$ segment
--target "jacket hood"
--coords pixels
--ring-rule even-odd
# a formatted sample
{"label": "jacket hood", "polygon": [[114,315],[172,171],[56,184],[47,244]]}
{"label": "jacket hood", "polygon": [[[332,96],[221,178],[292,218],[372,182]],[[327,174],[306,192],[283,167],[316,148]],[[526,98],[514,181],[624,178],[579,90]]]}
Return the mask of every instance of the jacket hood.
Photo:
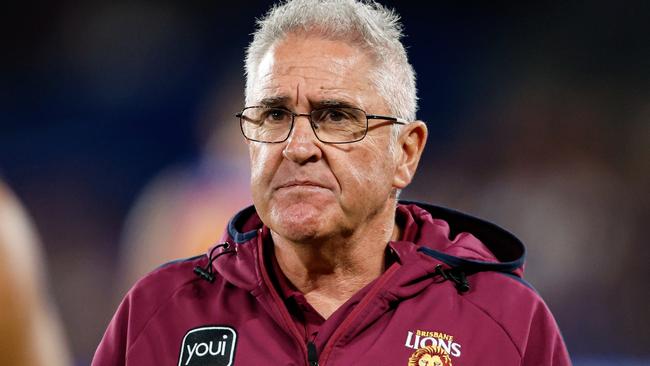
{"label": "jacket hood", "polygon": [[[428,277],[434,272],[458,284],[467,276],[480,272],[491,271],[522,277],[525,254],[525,247],[513,234],[487,221],[450,209],[422,203],[407,201],[399,201],[395,218],[403,229],[403,240],[388,243],[389,248],[394,251],[403,266],[416,262],[420,270],[410,271],[409,282],[414,280],[413,275],[419,278]],[[210,263],[217,256],[230,253],[237,254],[226,260],[213,263],[214,269],[236,286],[247,288],[252,291],[260,284],[261,278],[259,266],[250,266],[258,261],[263,224],[256,213],[254,206],[249,206],[233,216],[221,240],[232,245],[213,249],[209,253]],[[436,264],[443,263],[448,270],[449,278]],[[460,273],[462,279],[457,278]]]}
{"label": "jacket hood", "polygon": [[494,271],[515,274],[522,278],[525,259],[525,248],[522,242],[511,233],[504,229],[490,222],[450,209],[417,202],[401,201],[398,210],[409,210],[420,226],[421,235],[416,242],[420,247],[420,251],[453,267],[460,267],[469,273],[488,271]]}

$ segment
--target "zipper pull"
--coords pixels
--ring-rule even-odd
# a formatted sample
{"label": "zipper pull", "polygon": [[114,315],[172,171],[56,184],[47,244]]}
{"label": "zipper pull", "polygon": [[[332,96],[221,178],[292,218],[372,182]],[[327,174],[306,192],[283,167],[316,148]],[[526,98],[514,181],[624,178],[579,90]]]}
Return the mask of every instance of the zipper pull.
{"label": "zipper pull", "polygon": [[318,361],[318,357],[317,350],[315,345],[312,341],[308,341],[307,345],[308,361],[309,366],[317,366],[319,365]]}

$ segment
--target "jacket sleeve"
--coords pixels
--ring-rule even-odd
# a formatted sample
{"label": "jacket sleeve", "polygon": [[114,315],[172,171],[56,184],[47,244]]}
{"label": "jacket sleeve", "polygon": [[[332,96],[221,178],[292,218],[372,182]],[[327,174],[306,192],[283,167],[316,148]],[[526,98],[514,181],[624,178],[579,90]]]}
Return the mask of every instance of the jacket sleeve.
{"label": "jacket sleeve", "polygon": [[571,365],[567,349],[556,322],[546,304],[540,299],[536,305],[529,324],[529,330],[527,339],[522,348],[522,366],[547,365],[560,366]]}
{"label": "jacket sleeve", "polygon": [[122,366],[126,365],[126,356],[128,344],[128,339],[130,331],[130,321],[129,317],[131,305],[131,299],[128,294],[120,305],[117,311],[113,317],[96,351],[92,361],[92,366]]}

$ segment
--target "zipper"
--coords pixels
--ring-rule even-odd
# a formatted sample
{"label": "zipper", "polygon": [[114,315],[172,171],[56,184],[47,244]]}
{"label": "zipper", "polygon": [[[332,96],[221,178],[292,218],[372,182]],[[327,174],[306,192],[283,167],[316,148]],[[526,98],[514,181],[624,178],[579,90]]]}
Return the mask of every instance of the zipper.
{"label": "zipper", "polygon": [[[269,277],[261,257],[263,248],[261,229],[258,234],[258,262],[261,268],[260,273],[273,301],[278,309],[286,327],[294,337],[294,339],[303,353],[303,359],[306,361],[308,366],[318,366],[318,359],[315,344],[309,340],[306,346],[302,347],[305,345],[304,340],[290,315],[287,310],[284,303],[280,298]],[[316,358],[311,359],[310,347],[313,347],[313,354]]]}
{"label": "zipper", "polygon": [[[326,344],[322,353],[321,354],[321,365],[325,365],[336,343],[345,333],[352,323],[374,298],[377,293],[382,289],[384,285],[400,267],[398,263],[394,263],[379,279],[377,283],[373,287],[366,295],[349,315],[341,324]],[[309,366],[316,366],[319,364],[313,365]]]}
{"label": "zipper", "polygon": [[307,343],[308,363],[309,366],[319,366],[317,349],[315,345],[312,341],[308,341]]}

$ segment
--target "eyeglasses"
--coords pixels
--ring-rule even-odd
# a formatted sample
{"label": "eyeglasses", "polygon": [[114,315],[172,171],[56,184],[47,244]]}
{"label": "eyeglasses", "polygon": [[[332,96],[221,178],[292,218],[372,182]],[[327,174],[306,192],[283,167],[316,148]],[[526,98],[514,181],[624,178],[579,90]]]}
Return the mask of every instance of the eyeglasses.
{"label": "eyeglasses", "polygon": [[318,140],[325,143],[338,144],[357,142],[363,139],[367,134],[369,127],[368,120],[373,119],[385,120],[392,124],[407,124],[408,122],[400,118],[388,116],[366,114],[363,110],[351,107],[330,107],[314,109],[309,113],[295,113],[285,108],[260,106],[250,106],[235,115],[240,119],[240,124],[243,135],[249,140],[266,143],[280,143],[287,140],[294,126],[295,117],[304,116],[309,118],[311,128]]}

